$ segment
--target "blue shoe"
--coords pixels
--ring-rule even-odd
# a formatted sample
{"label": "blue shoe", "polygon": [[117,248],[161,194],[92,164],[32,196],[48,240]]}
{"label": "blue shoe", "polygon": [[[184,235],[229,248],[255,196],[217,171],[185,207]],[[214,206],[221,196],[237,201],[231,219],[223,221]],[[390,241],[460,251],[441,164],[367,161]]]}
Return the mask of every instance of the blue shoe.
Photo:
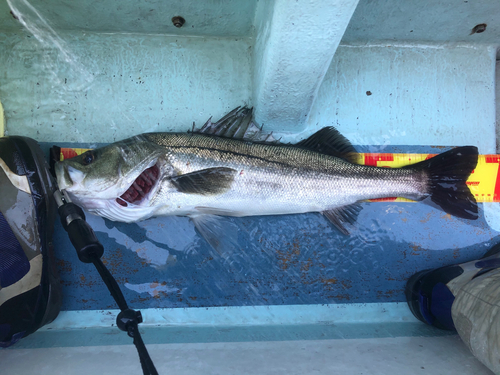
{"label": "blue shoe", "polygon": [[427,270],[421,271],[413,275],[408,281],[405,290],[406,297],[408,305],[414,316],[418,319],[423,322],[441,329],[450,330],[456,330],[452,319],[451,308],[457,293],[463,286],[474,278],[500,267],[500,243],[490,249],[481,259],[461,264],[442,267],[432,270]]}

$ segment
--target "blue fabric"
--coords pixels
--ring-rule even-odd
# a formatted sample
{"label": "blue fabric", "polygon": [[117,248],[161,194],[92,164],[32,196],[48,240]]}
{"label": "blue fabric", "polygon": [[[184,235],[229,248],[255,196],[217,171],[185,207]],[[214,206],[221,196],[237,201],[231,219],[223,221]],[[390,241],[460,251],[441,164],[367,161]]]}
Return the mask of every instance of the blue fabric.
{"label": "blue fabric", "polygon": [[9,334],[11,327],[9,324],[0,324],[0,341],[4,340],[5,336],[6,338],[8,334]]}
{"label": "blue fabric", "polygon": [[478,268],[485,268],[492,269],[499,268],[500,266],[500,258],[493,258],[495,259],[481,260],[475,263],[475,267]]}
{"label": "blue fabric", "polygon": [[422,295],[422,291],[419,291],[419,300],[420,312],[425,321],[430,325],[432,325],[435,319],[434,318],[430,312],[428,304],[428,298],[423,293]]}
{"label": "blue fabric", "polygon": [[24,335],[25,331],[15,333],[9,341],[3,341],[5,337],[9,335],[11,327],[9,324],[0,324],[0,341],[0,348],[3,347],[3,348],[8,347],[14,344],[20,340]]}
{"label": "blue fabric", "polygon": [[446,285],[442,283],[438,283],[433,287],[432,294],[431,314],[445,327],[450,330],[455,330],[455,327],[452,318],[451,308],[454,301],[455,297]]}
{"label": "blue fabric", "polygon": [[11,285],[18,281],[30,271],[30,263],[21,246],[2,213],[0,211],[0,286],[3,288]]}

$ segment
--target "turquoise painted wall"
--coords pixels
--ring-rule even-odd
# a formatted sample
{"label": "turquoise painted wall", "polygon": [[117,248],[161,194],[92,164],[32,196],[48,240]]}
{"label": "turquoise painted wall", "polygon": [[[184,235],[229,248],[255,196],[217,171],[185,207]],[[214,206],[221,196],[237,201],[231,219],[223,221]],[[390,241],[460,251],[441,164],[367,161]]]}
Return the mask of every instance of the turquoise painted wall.
{"label": "turquoise painted wall", "polygon": [[18,34],[0,33],[0,43],[5,51],[0,56],[0,96],[5,108],[8,134],[28,135],[40,141],[97,142],[110,142],[148,131],[189,130],[194,120],[200,126],[211,116],[218,117],[238,105],[251,104],[251,40],[234,38],[199,38],[151,35],[76,33],[64,33],[64,42],[70,53],[69,58],[51,44],[43,45],[25,33]]}

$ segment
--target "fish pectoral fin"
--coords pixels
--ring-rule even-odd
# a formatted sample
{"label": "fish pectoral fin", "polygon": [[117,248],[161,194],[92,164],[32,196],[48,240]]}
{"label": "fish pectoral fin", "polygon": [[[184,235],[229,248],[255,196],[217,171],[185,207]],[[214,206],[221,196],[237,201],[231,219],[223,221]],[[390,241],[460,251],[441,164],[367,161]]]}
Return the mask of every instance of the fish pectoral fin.
{"label": "fish pectoral fin", "polygon": [[225,257],[234,252],[238,245],[238,234],[239,230],[237,225],[228,218],[214,215],[204,214],[202,215],[195,215],[189,216],[193,222],[196,228],[201,235],[219,255]]}
{"label": "fish pectoral fin", "polygon": [[349,225],[354,225],[360,212],[362,208],[361,203],[355,203],[350,205],[339,207],[321,212],[336,228],[340,230],[343,234],[348,235],[350,234],[349,230],[346,228],[346,224]]}
{"label": "fish pectoral fin", "polygon": [[328,155],[335,156],[356,164],[358,159],[358,154],[348,139],[343,136],[340,132],[333,127],[325,127],[312,135],[308,138],[303,140],[296,144],[297,146]]}
{"label": "fish pectoral fin", "polygon": [[188,194],[211,195],[216,195],[221,194],[230,189],[236,175],[237,171],[233,169],[224,167],[214,167],[177,176],[171,178],[171,182],[177,189],[180,192]]}

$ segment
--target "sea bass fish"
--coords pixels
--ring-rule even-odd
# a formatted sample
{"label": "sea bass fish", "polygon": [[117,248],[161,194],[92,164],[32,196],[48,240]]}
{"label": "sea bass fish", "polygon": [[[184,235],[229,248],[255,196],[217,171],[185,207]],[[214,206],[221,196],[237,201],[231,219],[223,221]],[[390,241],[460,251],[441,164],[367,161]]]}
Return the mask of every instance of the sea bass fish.
{"label": "sea bass fish", "polygon": [[209,120],[200,131],[187,133],[146,133],[93,150],[56,164],[56,171],[59,187],[66,190],[74,201],[90,212],[114,221],[135,222],[160,215],[180,215],[192,218],[200,232],[204,233],[204,225],[218,215],[229,216],[275,215],[320,212],[344,234],[349,234],[348,227],[354,223],[361,208],[360,202],[369,199],[392,197],[402,197],[437,205],[448,214],[467,219],[478,219],[477,204],[465,182],[477,164],[478,150],[472,146],[458,147],[427,160],[402,168],[390,169],[354,164],[356,151],[346,138],[332,127],[324,128],[306,139],[294,145],[263,141],[249,141],[245,138],[252,120],[251,109],[237,108],[215,124]]}

